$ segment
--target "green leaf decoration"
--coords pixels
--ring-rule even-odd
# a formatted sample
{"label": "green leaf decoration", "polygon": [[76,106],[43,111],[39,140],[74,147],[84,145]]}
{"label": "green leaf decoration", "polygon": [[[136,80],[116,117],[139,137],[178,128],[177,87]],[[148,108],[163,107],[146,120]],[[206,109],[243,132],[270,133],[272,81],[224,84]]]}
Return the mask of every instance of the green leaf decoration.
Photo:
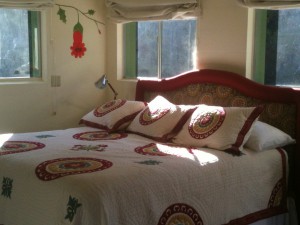
{"label": "green leaf decoration", "polygon": [[88,14],[90,15],[94,15],[95,14],[95,10],[90,10],[92,9],[88,10]]}
{"label": "green leaf decoration", "polygon": [[[62,8],[69,8],[74,9],[77,13],[78,21],[79,23],[80,17],[79,16],[81,15],[88,19],[92,21],[96,24],[99,34],[101,34],[101,32],[99,28],[99,25],[105,26],[105,23],[104,23],[93,18],[92,17],[95,13],[96,11],[92,9],[90,9],[86,12],[81,11],[81,10],[74,6],[70,5],[58,4],[54,4],[57,5],[59,8],[57,15],[59,15],[60,20],[65,23],[67,22],[66,13],[66,11]],[[74,32],[80,32],[81,34],[83,33],[83,29],[80,23],[74,26]]]}
{"label": "green leaf decoration", "polygon": [[8,198],[11,198],[13,180],[7,177],[4,177],[2,183],[2,191],[1,195]]}
{"label": "green leaf decoration", "polygon": [[65,23],[66,23],[67,19],[66,21],[66,15],[65,10],[59,7],[59,9],[57,13],[59,16],[61,21]]}
{"label": "green leaf decoration", "polygon": [[66,214],[65,219],[67,219],[71,222],[73,221],[74,217],[76,214],[77,208],[78,208],[83,205],[77,201],[79,200],[75,198],[74,198],[71,196],[69,196],[69,200],[67,206],[67,216]]}
{"label": "green leaf decoration", "polygon": [[73,30],[73,32],[80,32],[82,35],[83,31],[83,28],[81,24],[80,23],[79,21],[74,27]]}

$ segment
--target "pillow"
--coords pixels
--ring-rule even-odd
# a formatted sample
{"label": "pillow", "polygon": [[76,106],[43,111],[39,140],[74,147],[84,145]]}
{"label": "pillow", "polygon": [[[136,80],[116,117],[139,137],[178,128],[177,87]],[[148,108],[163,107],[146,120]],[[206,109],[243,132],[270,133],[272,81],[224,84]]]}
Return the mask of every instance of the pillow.
{"label": "pillow", "polygon": [[295,140],[290,136],[284,132],[270,125],[260,121],[256,121],[254,125],[251,134],[249,138],[245,144],[245,147],[256,151],[260,151],[272,149],[295,143]]}
{"label": "pillow", "polygon": [[139,113],[128,127],[126,130],[161,142],[169,141],[181,128],[186,121],[190,116],[196,107],[194,106],[176,105],[170,102],[162,96],[158,96],[150,102],[146,108]]}
{"label": "pillow", "polygon": [[80,124],[84,124],[87,126],[103,129],[110,132],[125,129],[138,113],[146,107],[147,103],[139,101],[130,101],[122,99],[118,99],[106,103],[98,107],[87,114],[80,120]]}
{"label": "pillow", "polygon": [[253,122],[257,120],[263,109],[263,107],[223,107],[217,106],[199,105],[192,115],[183,127],[181,131],[174,137],[173,142],[177,144],[188,145],[196,147],[206,147],[221,150],[225,150],[234,154],[240,155],[243,145],[249,137]]}

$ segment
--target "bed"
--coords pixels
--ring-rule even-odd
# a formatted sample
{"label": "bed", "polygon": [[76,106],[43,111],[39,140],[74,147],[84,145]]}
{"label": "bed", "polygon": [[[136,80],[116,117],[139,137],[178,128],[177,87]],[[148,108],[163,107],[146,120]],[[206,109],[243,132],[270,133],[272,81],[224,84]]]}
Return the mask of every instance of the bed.
{"label": "bed", "polygon": [[[161,80],[138,80],[136,88],[136,100],[117,99],[96,107],[80,119],[80,126],[64,130],[11,134],[0,134],[0,225],[59,225],[63,224],[106,225],[163,225],[280,224],[285,224],[291,217],[296,218],[291,212],[299,211],[300,167],[300,91],[289,88],[271,87],[258,84],[231,72],[205,69],[181,74],[175,77]],[[295,207],[287,202],[297,203]]]}

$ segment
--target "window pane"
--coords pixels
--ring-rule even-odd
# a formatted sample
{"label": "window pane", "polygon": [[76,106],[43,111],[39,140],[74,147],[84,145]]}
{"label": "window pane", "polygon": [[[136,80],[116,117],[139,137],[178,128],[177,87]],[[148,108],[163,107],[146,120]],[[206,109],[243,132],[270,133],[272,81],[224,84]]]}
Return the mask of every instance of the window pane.
{"label": "window pane", "polygon": [[161,76],[164,78],[173,76],[186,71],[190,70],[194,68],[194,51],[196,48],[196,20],[183,20],[181,21],[164,21],[162,24],[162,55],[161,59],[162,63]]}
{"label": "window pane", "polygon": [[125,78],[142,77],[157,77],[161,78],[170,77],[195,68],[195,63],[194,56],[196,52],[196,20],[178,20],[174,21],[152,21],[131,23],[124,25],[125,59],[124,57],[125,65]]}
{"label": "window pane", "polygon": [[278,18],[278,30],[277,53],[277,63],[276,69],[277,73],[276,82],[277,84],[288,85],[293,85],[297,84],[300,85],[300,68],[299,64],[300,60],[300,10],[280,10]]}
{"label": "window pane", "polygon": [[158,41],[159,23],[157,22],[140,22],[139,21],[137,30],[138,28],[137,34],[138,38],[137,43],[137,72],[138,76],[143,77],[157,77],[158,69],[157,71],[158,65]]}
{"label": "window pane", "polygon": [[39,12],[30,12],[26,10],[14,9],[0,9],[0,77],[5,78],[12,78],[19,77],[28,78],[34,76],[40,76],[41,67],[40,64],[40,45],[39,41],[40,37],[40,31],[39,24],[40,17]]}

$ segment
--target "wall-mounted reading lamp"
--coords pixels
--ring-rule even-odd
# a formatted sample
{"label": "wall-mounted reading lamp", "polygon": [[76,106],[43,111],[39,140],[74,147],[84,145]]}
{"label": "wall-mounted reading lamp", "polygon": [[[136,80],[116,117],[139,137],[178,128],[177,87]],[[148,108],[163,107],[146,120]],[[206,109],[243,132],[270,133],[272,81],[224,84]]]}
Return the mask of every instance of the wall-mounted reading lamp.
{"label": "wall-mounted reading lamp", "polygon": [[102,77],[98,80],[95,82],[95,86],[100,89],[102,89],[106,88],[107,84],[112,91],[113,91],[114,95],[114,100],[116,100],[118,94],[109,82],[107,78],[106,79],[106,75],[102,75]]}

